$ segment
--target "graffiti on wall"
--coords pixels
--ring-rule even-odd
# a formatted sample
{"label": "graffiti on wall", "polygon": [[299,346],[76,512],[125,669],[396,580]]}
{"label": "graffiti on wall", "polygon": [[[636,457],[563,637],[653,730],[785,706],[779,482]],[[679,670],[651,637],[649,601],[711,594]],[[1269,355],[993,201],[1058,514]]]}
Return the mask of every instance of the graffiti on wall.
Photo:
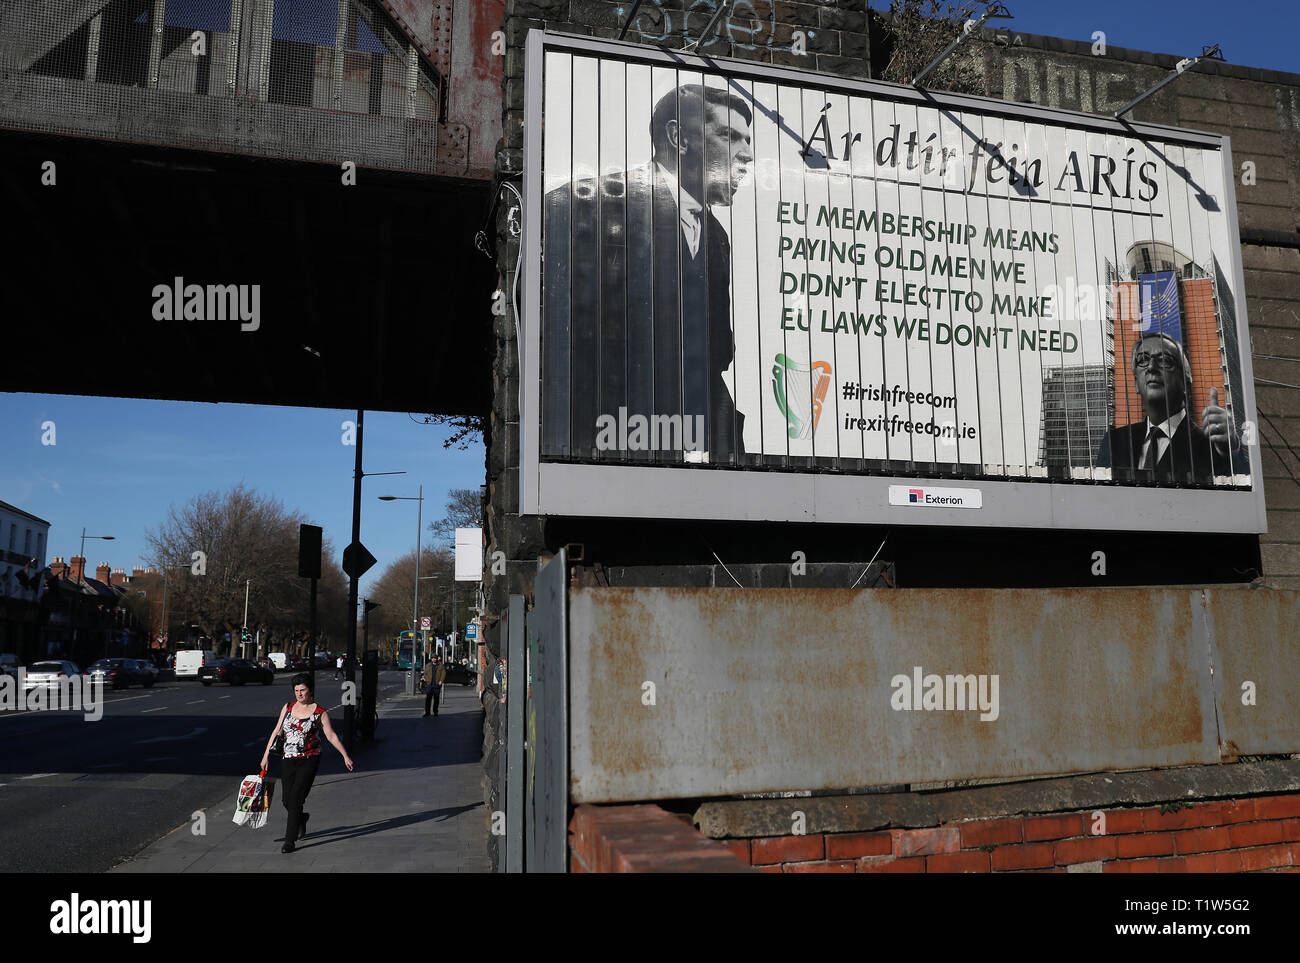
{"label": "graffiti on wall", "polygon": [[[683,9],[676,9],[664,0],[644,0],[628,29],[640,32],[645,40],[661,43],[671,37],[692,36],[699,33],[717,11],[720,0],[693,0]],[[719,23],[716,35],[740,49],[754,49],[769,45],[775,26],[775,14],[770,4],[763,4],[767,11],[764,16],[759,13],[753,0],[736,0],[731,11]],[[617,7],[618,22],[622,25],[631,10],[631,1]]]}
{"label": "graffiti on wall", "polygon": [[1131,73],[1102,67],[1096,68],[1037,57],[1015,58],[1007,57],[1002,64],[1002,97],[1007,100],[1032,103],[1056,108],[1103,114],[1111,113],[1126,103],[1147,86]]}

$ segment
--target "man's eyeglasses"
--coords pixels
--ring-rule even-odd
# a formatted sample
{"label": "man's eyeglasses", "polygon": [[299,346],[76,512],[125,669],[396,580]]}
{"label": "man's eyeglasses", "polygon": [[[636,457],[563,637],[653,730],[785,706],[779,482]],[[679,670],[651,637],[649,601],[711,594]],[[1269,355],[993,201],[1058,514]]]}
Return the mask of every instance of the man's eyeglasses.
{"label": "man's eyeglasses", "polygon": [[1145,352],[1141,352],[1136,355],[1134,363],[1137,368],[1144,368],[1152,367],[1158,370],[1173,370],[1181,366],[1180,360],[1171,354],[1163,353],[1152,354]]}

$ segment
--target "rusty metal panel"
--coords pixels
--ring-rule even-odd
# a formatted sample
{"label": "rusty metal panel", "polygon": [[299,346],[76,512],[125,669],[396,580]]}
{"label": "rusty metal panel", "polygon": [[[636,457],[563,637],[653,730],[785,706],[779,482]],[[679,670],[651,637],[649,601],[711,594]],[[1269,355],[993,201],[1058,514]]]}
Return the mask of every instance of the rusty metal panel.
{"label": "rusty metal panel", "polygon": [[1300,750],[1300,651],[1300,593],[1292,592],[1225,588],[1205,591],[1204,612],[1213,646],[1214,677],[1219,708],[1222,754],[1226,759],[1242,754],[1294,753]]}
{"label": "rusty metal panel", "polygon": [[[1198,589],[925,590],[570,588],[571,794],[575,803],[821,789],[1207,763],[1219,761],[1207,622]],[[913,694],[919,666],[921,708],[903,707]],[[976,709],[962,708],[973,682]],[[935,693],[948,708],[924,708]],[[926,676],[941,676],[938,691]]]}

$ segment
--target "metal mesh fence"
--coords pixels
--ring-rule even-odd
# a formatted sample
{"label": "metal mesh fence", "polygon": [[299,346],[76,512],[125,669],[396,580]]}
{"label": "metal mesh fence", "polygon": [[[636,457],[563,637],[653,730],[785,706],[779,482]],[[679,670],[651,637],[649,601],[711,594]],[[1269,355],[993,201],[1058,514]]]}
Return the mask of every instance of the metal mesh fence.
{"label": "metal mesh fence", "polygon": [[368,0],[129,0],[53,5],[31,0],[11,0],[0,12],[0,86],[0,128],[84,134],[103,138],[311,160],[353,159],[360,165],[422,171],[437,170],[438,120],[446,83],[379,3]]}

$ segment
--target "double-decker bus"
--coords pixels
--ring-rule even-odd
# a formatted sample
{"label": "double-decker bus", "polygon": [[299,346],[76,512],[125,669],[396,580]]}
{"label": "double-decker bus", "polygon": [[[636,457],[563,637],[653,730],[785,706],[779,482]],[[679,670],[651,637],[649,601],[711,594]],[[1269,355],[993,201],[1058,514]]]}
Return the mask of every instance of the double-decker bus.
{"label": "double-decker bus", "polygon": [[409,630],[400,632],[397,638],[397,668],[407,670],[411,669],[412,649],[413,641],[416,647],[415,658],[415,667],[418,671],[423,669],[424,659],[424,646],[426,633]]}

